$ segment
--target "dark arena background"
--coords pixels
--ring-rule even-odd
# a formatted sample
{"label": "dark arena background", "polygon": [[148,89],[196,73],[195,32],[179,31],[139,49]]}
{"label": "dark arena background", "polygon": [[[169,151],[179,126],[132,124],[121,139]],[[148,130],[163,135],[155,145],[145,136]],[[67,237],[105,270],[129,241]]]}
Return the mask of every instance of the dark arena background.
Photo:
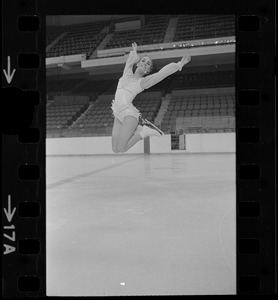
{"label": "dark arena background", "polygon": [[47,16],[46,53],[47,83],[47,138],[70,137],[88,137],[111,136],[113,121],[111,105],[116,89],[117,83],[122,74],[126,56],[131,50],[132,41],[137,43],[139,57],[146,53],[154,60],[154,73],[170,62],[178,62],[186,50],[192,57],[191,62],[179,71],[168,77],[158,84],[138,95],[133,103],[141,111],[142,115],[171,137],[171,150],[196,149],[196,144],[190,138],[194,134],[201,134],[222,133],[219,144],[228,140],[229,146],[234,139],[235,125],[235,19],[233,15],[92,15],[88,16]]}

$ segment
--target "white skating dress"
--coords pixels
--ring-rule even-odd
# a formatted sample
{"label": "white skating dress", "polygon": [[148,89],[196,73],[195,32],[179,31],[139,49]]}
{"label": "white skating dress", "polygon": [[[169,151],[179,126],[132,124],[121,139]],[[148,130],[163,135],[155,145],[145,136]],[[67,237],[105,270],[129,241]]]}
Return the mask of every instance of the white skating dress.
{"label": "white skating dress", "polygon": [[139,111],[132,103],[137,94],[150,87],[156,84],[168,76],[181,69],[182,67],[181,63],[171,63],[162,68],[159,72],[153,74],[148,76],[139,78],[135,78],[132,69],[133,65],[140,59],[135,51],[131,51],[127,60],[123,75],[119,80],[115,94],[115,98],[112,102],[112,107],[113,115],[123,123],[125,116],[133,116],[137,118],[142,115]]}

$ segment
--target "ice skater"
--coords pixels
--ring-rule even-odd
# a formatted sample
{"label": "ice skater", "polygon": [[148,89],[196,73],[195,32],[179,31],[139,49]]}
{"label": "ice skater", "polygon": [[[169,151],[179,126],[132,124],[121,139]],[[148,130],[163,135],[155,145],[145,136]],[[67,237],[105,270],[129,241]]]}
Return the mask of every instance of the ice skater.
{"label": "ice skater", "polygon": [[[129,55],[125,65],[123,75],[119,80],[116,91],[115,98],[112,102],[112,109],[114,117],[114,123],[112,133],[112,148],[114,153],[126,152],[139,141],[149,136],[161,137],[164,133],[151,123],[143,119],[143,126],[139,125],[139,118],[141,118],[141,114],[138,109],[133,106],[132,102],[136,96],[136,95],[158,83],[170,75],[181,69],[186,64],[191,60],[191,57],[186,53],[178,63],[170,63],[163,67],[159,72],[149,75],[153,67],[153,63],[150,57],[144,56],[140,59],[137,53],[137,43],[132,43],[132,50]],[[137,63],[135,72],[133,72],[133,66]]]}

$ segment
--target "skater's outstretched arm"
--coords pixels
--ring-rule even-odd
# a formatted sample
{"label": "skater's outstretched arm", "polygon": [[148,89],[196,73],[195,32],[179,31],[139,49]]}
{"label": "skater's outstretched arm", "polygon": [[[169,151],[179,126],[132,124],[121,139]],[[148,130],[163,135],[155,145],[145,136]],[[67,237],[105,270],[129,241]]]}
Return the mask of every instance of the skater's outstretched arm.
{"label": "skater's outstretched arm", "polygon": [[125,68],[123,74],[124,75],[131,75],[133,74],[132,69],[133,65],[138,61],[139,61],[140,58],[137,53],[137,45],[136,43],[132,43],[132,47],[133,49],[134,50],[130,51],[128,58],[126,62]]}
{"label": "skater's outstretched arm", "polygon": [[168,64],[165,66],[158,72],[154,74],[147,76],[143,78],[140,84],[142,89],[147,89],[154,85],[158,83],[170,75],[182,69],[183,66],[188,63],[191,59],[190,55],[186,54],[185,54],[181,60],[177,63],[172,63]]}

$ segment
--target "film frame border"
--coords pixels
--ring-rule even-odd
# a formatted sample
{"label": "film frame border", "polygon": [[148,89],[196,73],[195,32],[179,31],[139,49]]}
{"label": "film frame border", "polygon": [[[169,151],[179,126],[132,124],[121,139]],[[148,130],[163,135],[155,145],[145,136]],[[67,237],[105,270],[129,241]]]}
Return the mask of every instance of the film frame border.
{"label": "film frame border", "polygon": [[[274,38],[275,1],[255,1],[248,0],[243,3],[239,1],[230,1],[225,10],[220,4],[220,9],[236,15],[236,148],[237,220],[237,294],[249,295],[277,293],[275,261],[275,168],[272,164],[275,153],[275,96],[274,79],[275,67],[273,63],[275,45]],[[8,1],[3,2],[4,20],[3,26],[8,32],[4,32],[3,40],[6,47],[2,55],[3,67],[9,55],[11,59],[11,68],[16,65],[16,72],[12,83],[12,87],[19,87],[22,91],[12,92],[8,91],[8,95],[23,97],[28,94],[33,94],[34,117],[29,125],[23,125],[23,129],[15,128],[11,133],[2,135],[2,147],[4,151],[3,182],[2,221],[3,240],[9,241],[16,250],[9,255],[2,255],[3,271],[3,297],[46,297],[46,244],[45,235],[46,229],[45,208],[45,120],[46,105],[45,92],[45,16],[53,14],[88,14],[88,9],[76,10],[76,2],[68,1],[72,4],[65,7],[57,7],[55,1],[40,2],[35,0]],[[216,9],[210,9],[207,3],[202,9],[202,13],[213,13]],[[187,13],[196,13],[196,3],[189,5]],[[8,210],[10,205],[11,222],[5,219],[4,209]],[[105,2],[100,10],[96,9],[96,14],[105,12]],[[2,87],[6,85],[2,72]],[[78,1],[88,5],[89,1]],[[11,32],[15,37],[8,36]],[[19,157],[23,152],[25,157]],[[13,61],[17,58],[17,64]]]}

